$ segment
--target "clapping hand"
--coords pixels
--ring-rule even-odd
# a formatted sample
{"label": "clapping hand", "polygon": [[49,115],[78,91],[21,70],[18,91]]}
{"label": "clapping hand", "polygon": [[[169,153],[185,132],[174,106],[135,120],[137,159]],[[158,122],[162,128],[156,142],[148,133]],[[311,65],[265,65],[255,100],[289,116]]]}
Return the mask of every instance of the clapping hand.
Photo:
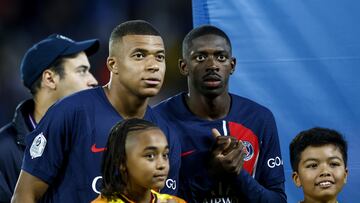
{"label": "clapping hand", "polygon": [[222,136],[217,129],[212,129],[212,134],[215,139],[215,143],[213,147],[211,152],[210,165],[210,171],[216,174],[223,172],[231,174],[239,174],[242,168],[244,162],[244,158],[246,154],[246,149],[242,142],[231,136]]}

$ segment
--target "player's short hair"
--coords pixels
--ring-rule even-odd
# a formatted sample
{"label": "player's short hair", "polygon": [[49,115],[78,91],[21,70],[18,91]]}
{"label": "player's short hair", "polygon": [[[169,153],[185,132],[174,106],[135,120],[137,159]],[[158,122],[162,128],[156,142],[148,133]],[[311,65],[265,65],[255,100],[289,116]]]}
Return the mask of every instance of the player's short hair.
{"label": "player's short hair", "polygon": [[[67,59],[71,58],[75,58],[81,52],[73,54],[70,55],[61,57],[55,60],[49,67],[50,67],[49,69],[53,71],[57,74],[59,75],[60,80],[65,78],[65,72],[64,61]],[[36,95],[40,88],[41,88],[42,76],[41,74],[30,87],[30,92],[32,95]]]}
{"label": "player's short hair", "polygon": [[111,33],[110,37],[110,41],[112,41],[120,38],[127,35],[146,35],[161,36],[158,30],[155,29],[149,22],[142,20],[130,20],[132,21],[127,21],[116,26]]}
{"label": "player's short hair", "polygon": [[184,59],[187,55],[190,47],[191,47],[192,43],[193,40],[199,37],[206,35],[216,35],[221,37],[224,38],[230,47],[230,52],[232,48],[230,39],[224,31],[212,25],[202,25],[191,30],[185,37],[182,43],[182,55]]}
{"label": "player's short hair", "polygon": [[120,194],[124,192],[124,190],[127,185],[127,177],[126,172],[120,170],[120,166],[126,166],[126,153],[125,148],[126,140],[130,133],[138,131],[143,131],[156,128],[160,128],[152,123],[148,121],[141,119],[135,118],[123,120],[115,124],[112,128],[110,132],[105,151],[103,157],[101,168],[102,178],[102,186],[101,195],[109,200],[119,198]]}
{"label": "player's short hair", "polygon": [[115,48],[113,46],[126,35],[144,35],[161,36],[158,30],[153,27],[149,22],[142,20],[130,20],[132,21],[127,21],[116,26],[111,33],[109,41],[109,53],[111,56]]}
{"label": "player's short hair", "polygon": [[302,152],[309,146],[318,147],[330,144],[336,146],[340,151],[343,157],[345,168],[347,165],[347,143],[343,135],[336,131],[332,129],[317,127],[315,127],[301,132],[294,138],[290,144],[289,148],[290,154],[290,160],[293,171],[298,171],[298,167],[300,160]]}

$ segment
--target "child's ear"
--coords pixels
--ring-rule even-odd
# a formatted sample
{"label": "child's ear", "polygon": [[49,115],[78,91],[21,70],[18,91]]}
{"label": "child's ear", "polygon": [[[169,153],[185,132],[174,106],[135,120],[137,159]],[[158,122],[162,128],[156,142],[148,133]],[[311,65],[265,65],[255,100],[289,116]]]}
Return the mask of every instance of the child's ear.
{"label": "child's ear", "polygon": [[299,172],[294,171],[292,174],[292,179],[294,183],[297,187],[301,187],[302,186],[301,183],[298,173]]}
{"label": "child's ear", "polygon": [[125,171],[126,173],[126,168],[122,163],[120,166],[120,172],[124,173]]}
{"label": "child's ear", "polygon": [[347,182],[348,172],[348,168],[345,168],[345,171],[344,184],[348,183]]}
{"label": "child's ear", "polygon": [[126,166],[122,164],[121,164],[119,168],[119,171],[122,177],[126,182],[127,180],[127,173]]}

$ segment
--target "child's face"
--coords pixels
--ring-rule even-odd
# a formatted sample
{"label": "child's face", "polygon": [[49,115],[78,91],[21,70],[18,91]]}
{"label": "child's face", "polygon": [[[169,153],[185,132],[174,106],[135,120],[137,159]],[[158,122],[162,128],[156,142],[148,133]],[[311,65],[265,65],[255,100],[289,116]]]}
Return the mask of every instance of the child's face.
{"label": "child's face", "polygon": [[317,147],[310,146],[306,148],[301,154],[300,161],[298,167],[298,172],[293,172],[292,178],[294,182],[298,187],[303,186],[304,198],[305,202],[312,202],[322,200],[329,200],[336,199],[337,194],[340,192],[343,186],[346,182],[347,174],[347,168],[345,168],[344,161],[342,155],[340,151],[335,145],[330,144]]}
{"label": "child's face", "polygon": [[160,189],[164,187],[165,181],[167,177],[169,169],[169,164],[168,157],[169,149],[166,137],[165,136],[162,131],[156,128],[140,131],[136,131],[129,134],[127,138],[125,147],[126,153],[126,168],[128,176],[129,184],[128,186],[133,190],[140,189],[140,190],[147,189]]}

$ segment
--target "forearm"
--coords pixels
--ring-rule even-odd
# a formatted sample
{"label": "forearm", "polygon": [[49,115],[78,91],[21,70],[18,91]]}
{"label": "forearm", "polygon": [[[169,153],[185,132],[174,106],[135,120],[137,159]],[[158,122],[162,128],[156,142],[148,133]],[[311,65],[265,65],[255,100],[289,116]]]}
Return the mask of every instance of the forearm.
{"label": "forearm", "polygon": [[40,179],[22,170],[15,188],[14,194],[11,200],[12,203],[24,203],[22,202],[30,203],[37,202],[41,198],[48,188],[48,184],[43,181]]}
{"label": "forearm", "polygon": [[238,192],[238,193],[243,194],[246,196],[249,202],[270,203],[276,202],[279,203],[286,203],[286,195],[284,191],[284,183],[280,183],[272,186],[265,187],[259,183],[245,171],[242,170],[240,173],[236,178],[234,182],[234,187],[232,188],[237,188]]}
{"label": "forearm", "polygon": [[33,195],[19,192],[15,192],[13,196],[12,195],[11,203],[21,203],[25,202],[29,203],[33,203],[37,202],[37,201]]}

